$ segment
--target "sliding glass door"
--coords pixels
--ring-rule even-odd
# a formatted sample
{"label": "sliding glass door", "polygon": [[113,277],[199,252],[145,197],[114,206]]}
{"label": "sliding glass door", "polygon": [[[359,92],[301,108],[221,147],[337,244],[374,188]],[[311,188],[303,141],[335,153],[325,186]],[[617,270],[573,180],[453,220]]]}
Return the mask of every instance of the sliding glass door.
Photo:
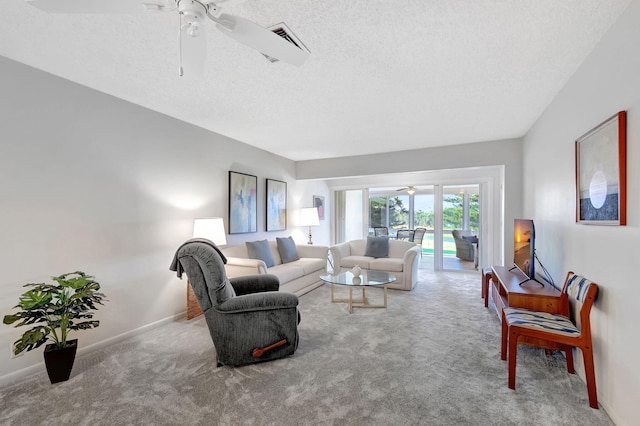
{"label": "sliding glass door", "polygon": [[442,187],[442,269],[476,269],[478,264],[479,246],[479,217],[480,205],[479,192],[480,186],[476,184],[466,185],[446,185]]}
{"label": "sliding glass door", "polygon": [[374,235],[374,227],[386,227],[390,236],[394,239],[398,230],[422,228],[426,230],[421,242],[422,258],[421,268],[439,270],[476,270],[480,259],[481,242],[480,215],[481,206],[480,193],[480,184],[458,184],[454,185],[427,185],[411,188],[411,193],[390,188],[377,188],[335,191],[336,216],[334,242],[342,242]]}
{"label": "sliding glass door", "polygon": [[436,222],[434,212],[434,187],[429,185],[417,188],[412,188],[412,193],[385,188],[375,188],[369,189],[369,235],[374,235],[374,227],[386,227],[390,236],[394,238],[399,230],[414,230],[418,228],[425,228],[426,230],[421,242],[423,256],[434,256],[434,226]]}
{"label": "sliding glass door", "polygon": [[435,216],[434,205],[434,187],[431,186],[422,188],[416,192],[413,196],[412,210],[411,210],[413,222],[412,228],[425,228],[426,230],[422,242],[422,252],[423,256],[433,256],[435,248],[434,243]]}

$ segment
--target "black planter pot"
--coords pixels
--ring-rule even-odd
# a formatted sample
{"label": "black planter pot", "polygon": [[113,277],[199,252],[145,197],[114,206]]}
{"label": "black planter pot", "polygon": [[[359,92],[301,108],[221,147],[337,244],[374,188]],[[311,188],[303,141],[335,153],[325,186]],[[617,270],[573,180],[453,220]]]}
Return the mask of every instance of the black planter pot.
{"label": "black planter pot", "polygon": [[47,344],[44,351],[45,364],[49,378],[52,384],[68,380],[73,367],[74,362],[77,349],[77,339],[76,339],[66,341],[66,346],[62,348],[57,348],[55,344]]}

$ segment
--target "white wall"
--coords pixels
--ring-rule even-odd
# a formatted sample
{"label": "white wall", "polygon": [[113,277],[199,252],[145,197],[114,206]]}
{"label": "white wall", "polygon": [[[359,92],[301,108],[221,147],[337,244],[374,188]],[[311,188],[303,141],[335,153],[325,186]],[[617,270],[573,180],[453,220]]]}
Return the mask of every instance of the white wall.
{"label": "white wall", "polygon": [[[297,227],[297,210],[312,205],[312,195],[323,195],[329,204],[330,192],[323,181],[296,182],[294,162],[30,68],[0,57],[0,224],[2,277],[0,281],[0,316],[12,312],[25,283],[47,281],[52,276],[80,269],[96,276],[109,300],[96,314],[102,325],[97,329],[79,332],[80,350],[182,314],[185,309],[186,281],[179,281],[168,268],[177,247],[191,236],[193,217],[222,216],[227,226],[228,170],[258,175],[258,233],[228,236],[228,244],[240,244],[246,241],[292,234],[299,243],[306,242],[306,229]],[[41,371],[42,350],[35,350],[10,360],[10,345],[26,328],[0,326],[0,385],[34,371]],[[265,233],[265,178],[288,182],[289,231]],[[314,231],[315,244],[329,244],[330,220],[325,220]]]}
{"label": "white wall", "polygon": [[[640,1],[634,0],[629,7],[524,138],[524,185],[525,191],[524,213],[535,220],[539,256],[556,281],[561,284],[567,271],[572,270],[600,284],[600,294],[592,311],[596,372],[599,400],[617,425],[637,424],[638,403],[640,399],[640,335],[637,328],[640,291],[637,266],[640,237],[640,136],[640,55],[637,47],[640,41]],[[627,227],[579,225],[575,223],[575,176],[574,145],[576,139],[601,122],[621,110],[627,110],[628,126],[627,155]],[[582,357],[579,353],[575,367],[582,369]]]}
{"label": "white wall", "polygon": [[344,241],[348,241],[365,238],[367,234],[364,230],[369,224],[365,225],[363,218],[363,212],[365,211],[364,192],[363,190],[348,190],[345,194],[345,203],[346,207],[344,212],[345,233]]}

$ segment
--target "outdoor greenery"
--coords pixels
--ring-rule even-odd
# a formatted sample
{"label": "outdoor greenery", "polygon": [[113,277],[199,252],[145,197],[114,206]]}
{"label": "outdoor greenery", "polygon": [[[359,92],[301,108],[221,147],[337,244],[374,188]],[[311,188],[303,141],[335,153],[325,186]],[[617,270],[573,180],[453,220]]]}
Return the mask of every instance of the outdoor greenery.
{"label": "outdoor greenery", "polygon": [[429,229],[434,229],[435,222],[434,217],[434,212],[430,211],[426,212],[422,210],[418,210],[414,212],[414,221],[415,227],[423,227]]}
{"label": "outdoor greenery", "polygon": [[52,277],[56,284],[34,283],[25,284],[24,287],[32,287],[19,297],[19,302],[14,308],[20,308],[18,313],[4,316],[3,323],[8,325],[16,323],[15,327],[30,325],[35,325],[25,332],[14,344],[14,353],[17,354],[37,348],[51,339],[56,346],[62,349],[66,344],[69,330],[81,330],[94,328],[99,326],[99,321],[93,319],[93,310],[97,310],[96,304],[101,304],[106,295],[98,291],[101,285],[93,279],[95,278],[79,271]]}
{"label": "outdoor greenery", "polygon": [[[370,197],[370,226],[373,227],[387,226],[391,229],[404,228],[408,227],[408,216],[409,212],[408,207],[405,207],[402,199],[398,196],[392,197],[380,196]],[[389,216],[389,224],[387,225],[387,200],[389,204],[388,212]]]}
{"label": "outdoor greenery", "polygon": [[[463,195],[451,194],[444,197],[444,202],[451,205],[443,209],[443,224],[444,229],[463,229]],[[479,212],[479,194],[471,194],[469,197],[469,229],[476,231],[478,230]]]}
{"label": "outdoor greenery", "polygon": [[[380,196],[370,197],[370,227],[387,226],[392,229],[407,228],[409,214],[408,207],[405,207],[403,200],[398,196],[392,197]],[[450,194],[444,197],[443,220],[444,229],[450,230],[463,228],[463,196],[458,194]],[[476,231],[479,229],[479,194],[471,194],[469,197],[469,229]],[[428,211],[418,210],[414,212],[414,227],[424,227],[428,229],[434,229],[434,211]],[[389,223],[386,222],[387,212],[389,216]],[[387,211],[387,200],[389,204]]]}

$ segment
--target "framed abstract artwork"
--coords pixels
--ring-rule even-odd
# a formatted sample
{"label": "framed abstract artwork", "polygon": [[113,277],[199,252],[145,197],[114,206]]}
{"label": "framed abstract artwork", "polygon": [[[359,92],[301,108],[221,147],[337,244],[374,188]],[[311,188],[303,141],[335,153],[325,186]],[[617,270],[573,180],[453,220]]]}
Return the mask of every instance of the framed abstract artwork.
{"label": "framed abstract artwork", "polygon": [[626,225],[626,111],[620,111],[579,138],[575,143],[576,179],[576,222],[584,224],[609,225]]}
{"label": "framed abstract artwork", "polygon": [[229,171],[229,234],[233,234],[257,232],[257,177],[252,175]]}
{"label": "framed abstract artwork", "polygon": [[286,230],[287,208],[287,186],[286,182],[270,179],[266,179],[266,231],[279,231]]}
{"label": "framed abstract artwork", "polygon": [[314,195],[313,198],[313,207],[316,207],[318,212],[319,220],[324,220],[325,218],[325,197],[323,196]]}

